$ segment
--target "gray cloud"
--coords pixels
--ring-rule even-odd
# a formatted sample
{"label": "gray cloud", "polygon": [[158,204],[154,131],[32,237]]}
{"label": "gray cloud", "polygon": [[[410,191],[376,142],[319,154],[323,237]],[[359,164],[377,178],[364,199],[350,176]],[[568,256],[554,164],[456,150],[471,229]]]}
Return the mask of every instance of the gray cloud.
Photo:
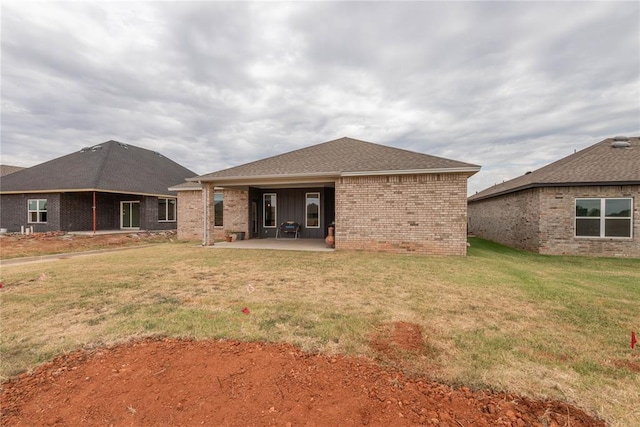
{"label": "gray cloud", "polygon": [[470,193],[514,177],[616,134],[640,134],[640,42],[636,25],[640,7],[636,2],[307,2],[291,3],[197,2],[59,3],[2,3],[2,163],[29,166],[111,138],[156,150],[201,174],[343,136],[366,140],[483,165],[483,171],[470,179]]}

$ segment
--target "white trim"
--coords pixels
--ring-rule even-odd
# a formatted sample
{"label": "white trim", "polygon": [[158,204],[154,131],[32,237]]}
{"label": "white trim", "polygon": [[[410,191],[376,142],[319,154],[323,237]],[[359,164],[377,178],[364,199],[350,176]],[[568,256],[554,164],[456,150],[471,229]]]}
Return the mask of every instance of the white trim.
{"label": "white trim", "polygon": [[304,178],[316,178],[323,177],[336,179],[335,178],[340,176],[340,171],[335,171],[333,172],[303,173],[295,174],[285,174],[263,175],[234,176],[212,177],[206,177],[188,178],[187,181],[210,182],[238,182],[249,181],[249,182],[265,180],[280,180],[284,182]]}
{"label": "white trim", "polygon": [[343,177],[356,176],[388,175],[398,175],[421,174],[429,174],[452,173],[476,172],[480,171],[481,167],[461,167],[459,168],[446,168],[424,169],[395,170],[369,171],[343,172],[339,175]]}
{"label": "white trim", "polygon": [[203,190],[201,194],[202,198],[203,207],[202,234],[203,241],[202,242],[202,246],[207,246],[208,236],[208,223],[209,219],[208,200],[208,188],[205,186],[201,186]]}
{"label": "white trim", "polygon": [[182,191],[201,191],[203,187],[194,185],[192,186],[177,186],[169,187],[168,190],[169,191],[177,192]]}
{"label": "white trim", "polygon": [[4,195],[15,194],[44,194],[67,193],[92,192],[118,194],[135,195],[155,197],[176,197],[175,194],[144,193],[124,191],[112,190],[107,190],[95,188],[87,188],[85,189],[62,189],[44,190],[4,191],[0,191],[0,194]]}
{"label": "white trim", "polygon": [[[216,191],[214,187],[213,196],[213,227],[217,227],[221,228],[224,227],[224,191]],[[222,202],[223,211],[222,214],[222,224],[220,225],[216,225],[216,221],[217,219],[215,206],[216,204],[216,195],[221,195],[222,199],[218,201]]]}
{"label": "white trim", "polygon": [[[313,229],[317,229],[320,228],[321,220],[321,193],[319,192],[305,192],[305,228]],[[307,199],[309,195],[317,195],[318,205],[317,210],[318,208],[318,211],[317,226],[309,226],[308,223],[308,209],[309,205]]]}
{"label": "white trim", "polygon": [[232,183],[236,185],[258,182],[273,183],[286,183],[292,181],[304,183],[320,182],[324,179],[329,181],[334,180],[339,177],[377,175],[396,175],[419,174],[460,173],[475,173],[481,170],[481,166],[474,166],[470,167],[446,168],[394,170],[343,171],[336,171],[313,173],[292,174],[241,176],[202,177],[186,179],[190,182],[205,182]]}
{"label": "white trim", "polygon": [[[44,198],[40,198],[36,199],[27,199],[27,224],[46,224],[48,221],[48,199]],[[40,221],[40,213],[47,213],[47,221]],[[36,210],[31,210],[29,206],[31,201],[36,201]],[[35,212],[37,217],[37,221],[31,221],[31,213]],[[46,206],[44,210],[41,210],[39,206],[41,201],[45,202]]]}
{"label": "white trim", "polygon": [[[278,227],[277,214],[277,193],[264,193],[262,203],[263,201],[263,228],[265,228],[274,229]],[[267,226],[265,222],[266,220],[266,208],[265,197],[268,196],[273,196],[272,200],[274,203],[273,207],[274,209],[274,225],[272,226]]]}
{"label": "white trim", "polygon": [[[125,203],[133,205],[134,204],[138,204],[138,222],[140,222],[140,201],[136,200],[132,200],[134,201],[120,201],[120,229],[125,230],[137,230],[141,229],[139,224],[137,228],[132,226],[126,227],[124,225],[124,205]],[[130,215],[130,220],[132,220],[134,216]]]}
{"label": "white trim", "polygon": [[[574,202],[574,238],[581,239],[603,239],[626,240],[633,239],[633,215],[634,199],[631,197],[575,197]],[[630,217],[616,217],[606,216],[606,200],[628,200],[630,203]],[[598,200],[600,203],[600,216],[597,217],[579,216],[575,212],[578,200]],[[630,229],[630,236],[606,236],[606,220],[625,220],[629,221]],[[593,220],[597,219],[599,222],[599,236],[595,236],[577,235],[577,224],[578,220],[589,220],[589,219]]]}
{"label": "white trim", "polygon": [[160,208],[158,208],[158,222],[161,223],[170,223],[177,222],[177,198],[175,197],[159,197],[157,198],[158,202],[158,207],[160,204],[160,200],[164,200],[166,201],[165,210],[165,217],[169,217],[168,212],[169,214],[169,205],[170,205],[169,201],[172,200],[174,201],[174,211],[173,213],[174,219],[169,219],[161,220],[160,217]]}

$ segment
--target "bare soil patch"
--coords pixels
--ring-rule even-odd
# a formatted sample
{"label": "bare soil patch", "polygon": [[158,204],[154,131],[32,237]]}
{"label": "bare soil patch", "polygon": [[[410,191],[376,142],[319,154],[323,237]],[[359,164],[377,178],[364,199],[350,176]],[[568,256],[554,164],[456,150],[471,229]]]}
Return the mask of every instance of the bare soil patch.
{"label": "bare soil patch", "polygon": [[[605,426],[603,422],[564,402],[534,400],[510,394],[455,388],[406,375],[399,371],[382,367],[370,359],[305,353],[290,345],[227,341],[201,341],[155,338],[134,341],[113,347],[84,350],[65,355],[5,383],[0,398],[2,425],[13,426],[45,425],[55,426],[74,425],[144,426],[163,425],[304,426],[336,425],[409,426]],[[378,343],[386,349],[400,344],[392,341],[413,328],[402,323],[388,345],[378,336]],[[408,342],[416,344],[415,335]]]}
{"label": "bare soil patch", "polygon": [[144,232],[138,232],[110,234],[82,235],[76,235],[63,232],[36,233],[28,235],[16,233],[5,234],[0,236],[0,258],[7,259],[65,253],[114,248],[164,242],[176,240],[176,231]]}

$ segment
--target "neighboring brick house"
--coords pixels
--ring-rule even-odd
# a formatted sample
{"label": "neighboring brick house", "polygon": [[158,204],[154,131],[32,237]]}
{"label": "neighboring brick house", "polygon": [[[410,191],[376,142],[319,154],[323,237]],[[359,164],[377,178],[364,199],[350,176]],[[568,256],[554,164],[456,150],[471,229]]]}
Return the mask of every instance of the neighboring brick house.
{"label": "neighboring brick house", "polygon": [[0,181],[0,226],[12,233],[33,227],[34,232],[58,231],[145,230],[163,230],[176,229],[177,214],[176,193],[168,190],[169,186],[183,181],[196,174],[156,152],[114,141],[108,141],[47,162],[6,175]]}
{"label": "neighboring brick house", "polygon": [[211,245],[227,231],[244,231],[249,238],[275,237],[277,228],[282,222],[290,220],[301,224],[301,238],[325,239],[329,225],[335,222],[335,246],[337,250],[347,249],[451,255],[466,255],[466,205],[467,179],[481,168],[475,165],[357,140],[345,137],[243,165],[189,179],[201,188],[186,185],[171,188],[178,191],[180,222],[178,232],[179,238],[201,238],[204,245]]}
{"label": "neighboring brick house", "polygon": [[16,166],[6,165],[0,165],[0,177],[2,177],[21,170],[25,169],[26,168]]}
{"label": "neighboring brick house", "polygon": [[640,257],[640,138],[617,137],[605,140],[532,172],[486,189],[468,198],[469,231],[475,235],[509,246],[543,254],[630,257]]}

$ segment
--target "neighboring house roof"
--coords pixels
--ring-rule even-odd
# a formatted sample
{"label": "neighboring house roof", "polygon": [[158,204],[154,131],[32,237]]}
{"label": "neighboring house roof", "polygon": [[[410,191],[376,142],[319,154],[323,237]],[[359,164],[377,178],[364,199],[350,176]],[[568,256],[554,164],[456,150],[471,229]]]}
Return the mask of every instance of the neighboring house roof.
{"label": "neighboring house roof", "polygon": [[191,181],[204,181],[227,182],[256,179],[303,178],[337,177],[341,176],[422,173],[439,173],[466,172],[471,176],[481,168],[476,165],[353,139],[344,137],[338,139],[238,166],[189,179]]}
{"label": "neighboring house roof", "polygon": [[606,139],[589,147],[541,168],[516,178],[488,188],[468,198],[471,202],[536,187],[602,185],[619,185],[640,184],[640,137],[616,137]]}
{"label": "neighboring house roof", "polygon": [[167,189],[170,191],[201,191],[202,187],[199,183],[195,182],[185,182],[177,185],[173,185]]}
{"label": "neighboring house roof", "polygon": [[157,152],[114,141],[107,141],[14,173],[3,178],[0,182],[0,194],[14,193],[98,191],[148,195],[174,195],[167,188],[196,174]]}
{"label": "neighboring house roof", "polygon": [[18,171],[25,169],[24,167],[15,166],[7,165],[0,165],[0,177],[5,176]]}

